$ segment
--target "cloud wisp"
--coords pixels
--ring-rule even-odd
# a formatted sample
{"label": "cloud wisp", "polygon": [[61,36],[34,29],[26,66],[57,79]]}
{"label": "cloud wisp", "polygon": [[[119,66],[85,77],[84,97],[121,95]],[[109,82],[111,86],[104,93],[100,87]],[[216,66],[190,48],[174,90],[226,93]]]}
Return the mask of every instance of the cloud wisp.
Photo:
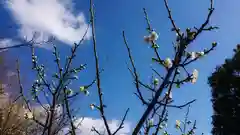
{"label": "cloud wisp", "polygon": [[[83,13],[75,11],[72,0],[14,0],[6,0],[5,6],[11,14],[13,18],[20,27],[18,31],[20,36],[23,38],[32,39],[34,35],[34,33],[38,35],[36,40],[40,41],[47,40],[52,36],[62,42],[71,46],[74,42],[78,42],[83,36],[87,29],[88,25],[86,21],[85,17]],[[92,33],[88,32],[84,39],[90,39]]]}
{"label": "cloud wisp", "polygon": [[[81,120],[82,122],[80,126],[79,125],[78,134],[81,135],[98,135],[97,133],[93,132],[91,132],[92,127],[96,128],[100,133],[104,133],[105,126],[103,120],[101,119],[96,119],[89,117],[85,117],[84,119],[80,118],[77,120],[76,121],[76,126]],[[128,135],[131,131],[131,123],[126,121],[125,123],[124,121],[124,128],[120,130],[117,134],[118,135]],[[114,132],[118,127],[121,121],[117,120],[112,120],[108,121],[109,126],[112,132]]]}
{"label": "cloud wisp", "polygon": [[[101,133],[105,134],[105,126],[103,120],[99,118],[85,117],[78,117],[74,119],[75,128],[76,127],[77,127],[76,131],[77,135],[98,135],[96,132],[92,131],[92,129],[93,127]],[[37,119],[38,117],[38,120],[44,123],[44,122],[46,118],[46,113],[44,109],[40,106],[35,106],[34,109],[34,114]],[[115,135],[126,135],[130,134],[131,130],[131,123],[127,121],[125,121],[122,129],[118,131],[119,132]],[[109,120],[108,122],[110,130],[113,132],[118,128],[121,122],[120,120]],[[60,116],[63,112],[62,112],[63,110],[61,105],[60,105],[56,107],[56,117]],[[68,126],[62,129],[59,133],[59,135],[64,135],[69,132],[69,124]],[[43,106],[48,107],[50,106],[46,104]]]}

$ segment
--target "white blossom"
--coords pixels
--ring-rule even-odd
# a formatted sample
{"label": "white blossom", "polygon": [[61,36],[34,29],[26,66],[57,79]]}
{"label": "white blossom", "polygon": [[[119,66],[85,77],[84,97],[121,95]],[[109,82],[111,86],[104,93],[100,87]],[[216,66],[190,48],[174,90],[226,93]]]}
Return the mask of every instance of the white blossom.
{"label": "white blossom", "polygon": [[85,90],[84,93],[86,96],[89,96],[89,91]]}
{"label": "white blossom", "polygon": [[150,43],[157,40],[159,36],[158,36],[157,32],[153,31],[152,31],[150,35],[146,36],[144,36],[144,41],[148,43]]}
{"label": "white blossom", "polygon": [[95,105],[94,104],[90,104],[90,107],[93,111],[95,109]]}
{"label": "white blossom", "polygon": [[144,36],[144,40],[146,43],[150,43],[151,41],[151,40],[150,36]]}
{"label": "white blossom", "polygon": [[149,121],[149,126],[153,126],[154,120],[152,117]]}
{"label": "white blossom", "polygon": [[200,56],[204,56],[205,53],[202,51],[198,53]]}
{"label": "white blossom", "polygon": [[167,123],[163,123],[161,124],[163,127],[167,127]]}
{"label": "white blossom", "polygon": [[164,128],[161,124],[159,127],[159,131],[160,130]]}
{"label": "white blossom", "polygon": [[191,58],[192,60],[196,58],[197,56],[196,52],[191,52]]}
{"label": "white blossom", "polygon": [[192,84],[196,83],[198,76],[199,73],[198,70],[194,69],[192,75],[191,83],[194,83]]}
{"label": "white blossom", "polygon": [[171,59],[170,58],[166,58],[164,62],[164,66],[167,68],[171,68],[173,64]]}
{"label": "white blossom", "polygon": [[152,31],[150,36],[152,41],[156,41],[157,40],[159,36],[158,35],[155,31]]}
{"label": "white blossom", "polygon": [[182,123],[178,120],[176,120],[176,128],[179,128],[181,124]]}
{"label": "white blossom", "polygon": [[172,98],[172,94],[171,90],[168,96],[168,91],[165,93],[166,97],[169,97],[167,98],[171,100],[173,97]]}
{"label": "white blossom", "polygon": [[27,111],[26,110],[24,115],[26,119],[32,119],[33,118],[33,114],[31,112]]}
{"label": "white blossom", "polygon": [[76,76],[73,76],[74,81],[75,80],[78,80],[79,79],[78,76],[74,75]]}

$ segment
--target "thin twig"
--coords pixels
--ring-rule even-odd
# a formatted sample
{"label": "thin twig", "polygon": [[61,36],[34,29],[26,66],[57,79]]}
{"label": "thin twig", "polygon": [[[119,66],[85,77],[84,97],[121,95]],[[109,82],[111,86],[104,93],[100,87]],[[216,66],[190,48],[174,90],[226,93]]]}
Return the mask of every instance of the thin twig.
{"label": "thin twig", "polygon": [[[20,87],[20,94],[22,98],[23,96],[23,99],[29,111],[32,113],[32,110],[31,110],[28,102],[23,93],[23,87],[21,83],[20,74],[20,69],[19,62],[17,59],[17,71],[18,83]],[[44,127],[44,124],[40,122],[40,121],[36,119],[34,115],[33,116],[32,120],[35,121],[35,122],[43,127]]]}
{"label": "thin twig", "polygon": [[191,41],[195,40],[199,34],[203,31],[209,22],[212,14],[214,10],[213,5],[213,0],[210,0],[210,4],[209,11],[207,17],[205,21],[197,31],[194,37]]}
{"label": "thin twig", "polygon": [[[147,103],[143,97],[143,96],[140,90],[139,81],[139,77],[137,73],[137,70],[134,63],[133,58],[131,54],[131,51],[129,47],[128,43],[126,39],[125,33],[123,30],[123,34],[122,32],[123,36],[124,42],[128,52],[128,56],[130,60],[131,65],[133,69],[133,73],[132,74],[134,78],[135,83],[137,91],[137,94],[139,98],[142,102],[143,104],[147,104]],[[131,71],[130,67],[129,70]]]}
{"label": "thin twig", "polygon": [[126,118],[127,114],[129,110],[129,109],[128,107],[127,111],[126,111],[124,116],[119,126],[116,130],[112,135],[114,135],[121,129],[125,127],[123,127],[124,123],[124,122]]}
{"label": "thin twig", "polygon": [[[149,31],[150,34],[152,30],[153,32],[153,29],[151,27],[147,12],[145,8],[143,8],[144,13],[146,22],[147,22],[147,28]],[[157,59],[159,63],[163,64],[163,61],[160,56],[156,47],[153,48],[156,55],[158,59]],[[155,41],[151,41],[152,46],[154,46],[156,44]]]}
{"label": "thin twig", "polygon": [[92,127],[92,131],[96,132],[98,135],[103,135],[94,127]]}
{"label": "thin twig", "polygon": [[174,29],[178,35],[181,39],[183,38],[182,34],[181,34],[179,29],[176,25],[174,20],[173,19],[170,8],[169,8],[167,0],[164,0],[164,3],[166,8],[168,12],[168,17],[170,20]]}
{"label": "thin twig", "polygon": [[186,129],[188,117],[190,109],[190,105],[188,105],[187,111],[185,116],[184,123],[183,133],[185,134],[186,133]]}
{"label": "thin twig", "polygon": [[92,31],[92,35],[94,51],[95,65],[96,75],[97,79],[96,80],[98,92],[99,101],[100,105],[99,109],[101,114],[102,119],[103,117],[104,124],[106,128],[108,135],[111,135],[111,131],[104,113],[104,106],[102,97],[101,82],[100,78],[99,63],[97,52],[96,44],[95,29],[95,22],[94,13],[93,9],[94,11],[92,0],[90,0],[90,7],[91,19]]}
{"label": "thin twig", "polygon": [[70,123],[72,130],[72,135],[76,135],[76,133],[75,129],[76,129],[73,122],[72,117],[70,110],[69,103],[67,97],[67,92],[65,88],[64,89],[64,100],[67,112],[68,117],[70,121]]}
{"label": "thin twig", "polygon": [[[187,107],[186,106],[191,104],[197,100],[195,99],[193,100],[192,100],[182,105],[167,105],[167,107],[170,107],[182,109],[183,107]],[[165,104],[161,103],[159,104],[163,105]]]}

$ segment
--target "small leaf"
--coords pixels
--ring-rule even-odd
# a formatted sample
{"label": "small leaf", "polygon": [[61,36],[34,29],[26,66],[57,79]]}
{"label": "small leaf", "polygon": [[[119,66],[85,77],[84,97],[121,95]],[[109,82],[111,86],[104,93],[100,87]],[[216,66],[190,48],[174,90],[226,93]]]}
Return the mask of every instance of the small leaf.
{"label": "small leaf", "polygon": [[161,124],[159,127],[159,130],[163,129],[163,126]]}
{"label": "small leaf", "polygon": [[82,70],[86,68],[86,66],[82,64],[80,66],[80,70]]}
{"label": "small leaf", "polygon": [[72,91],[73,90],[68,89],[66,92],[67,95],[71,95]]}
{"label": "small leaf", "polygon": [[96,109],[100,110],[100,106],[96,106],[95,105]]}
{"label": "small leaf", "polygon": [[149,121],[149,126],[152,127],[154,123],[154,121],[155,120],[151,119]]}
{"label": "small leaf", "polygon": [[145,29],[148,30],[146,31],[151,32],[150,28],[149,27]]}
{"label": "small leaf", "polygon": [[161,62],[156,58],[152,58],[152,61],[155,62]]}
{"label": "small leaf", "polygon": [[95,108],[95,104],[90,104],[91,111],[92,110],[96,109]]}
{"label": "small leaf", "polygon": [[163,135],[168,135],[167,131],[165,131],[164,130]]}
{"label": "small leaf", "polygon": [[176,86],[178,88],[180,88],[180,83],[177,83]]}
{"label": "small leaf", "polygon": [[73,76],[74,81],[75,80],[78,80],[79,79],[78,76]]}
{"label": "small leaf", "polygon": [[176,87],[179,88],[180,88],[180,80],[178,79],[176,83]]}
{"label": "small leaf", "polygon": [[188,125],[192,123],[191,121],[187,121],[187,123]]}
{"label": "small leaf", "polygon": [[152,48],[156,49],[159,48],[159,44],[158,46],[156,43],[152,45]]}
{"label": "small leaf", "polygon": [[158,85],[159,81],[157,78],[155,78],[153,83],[155,86]]}
{"label": "small leaf", "polygon": [[217,42],[213,42],[212,45],[214,47],[216,47],[217,46]]}
{"label": "small leaf", "polygon": [[78,71],[75,69],[72,70],[73,73],[77,73]]}
{"label": "small leaf", "polygon": [[81,92],[84,92],[85,90],[85,86],[81,86],[80,89]]}
{"label": "small leaf", "polygon": [[89,91],[85,90],[84,93],[86,96],[89,96]]}
{"label": "small leaf", "polygon": [[57,73],[56,73],[52,76],[59,79],[59,77]]}
{"label": "small leaf", "polygon": [[237,44],[237,49],[240,50],[240,44]]}
{"label": "small leaf", "polygon": [[180,70],[178,68],[177,70],[177,74],[180,74]]}

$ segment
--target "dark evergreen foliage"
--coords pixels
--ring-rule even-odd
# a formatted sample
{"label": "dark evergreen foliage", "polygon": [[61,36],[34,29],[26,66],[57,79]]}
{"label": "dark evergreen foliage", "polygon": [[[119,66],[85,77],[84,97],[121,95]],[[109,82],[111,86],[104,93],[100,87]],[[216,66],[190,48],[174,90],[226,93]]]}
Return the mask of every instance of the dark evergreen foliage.
{"label": "dark evergreen foliage", "polygon": [[212,89],[212,101],[213,111],[214,113],[212,117],[212,125],[213,123],[212,134],[215,135],[240,135],[240,46],[239,44],[235,50],[234,48],[234,56],[230,59],[226,59],[224,64],[222,65],[217,67],[214,73],[209,77],[208,82]]}

